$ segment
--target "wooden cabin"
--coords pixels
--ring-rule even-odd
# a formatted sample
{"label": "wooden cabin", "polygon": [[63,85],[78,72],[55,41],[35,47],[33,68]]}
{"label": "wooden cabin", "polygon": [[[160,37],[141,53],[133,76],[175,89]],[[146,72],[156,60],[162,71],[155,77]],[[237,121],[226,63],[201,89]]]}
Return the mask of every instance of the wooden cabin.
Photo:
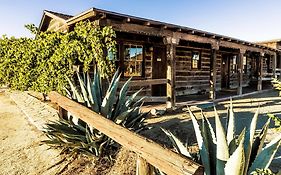
{"label": "wooden cabin", "polygon": [[60,31],[65,32],[73,30],[75,23],[84,20],[97,21],[99,25],[104,26],[109,25],[113,27],[117,35],[118,51],[116,64],[120,66],[123,71],[123,79],[133,76],[133,81],[131,85],[132,92],[137,89],[144,88],[143,95],[148,96],[150,101],[167,102],[167,106],[171,107],[175,106],[178,97],[201,93],[209,93],[209,98],[216,99],[216,92],[227,89],[237,89],[237,94],[243,94],[243,87],[254,85],[256,90],[262,90],[262,82],[266,76],[270,75],[274,76],[276,68],[278,49],[229,37],[177,25],[137,17],[113,12],[99,9],[93,8],[75,16],[66,15],[45,10],[40,25],[40,31]]}
{"label": "wooden cabin", "polygon": [[[270,40],[266,41],[258,42],[257,43],[262,45],[276,49],[281,50],[281,39],[273,39],[275,40]],[[281,53],[277,54],[277,59],[276,68],[277,66],[276,70],[279,75],[278,75],[280,79],[281,77],[281,54],[279,54]]]}

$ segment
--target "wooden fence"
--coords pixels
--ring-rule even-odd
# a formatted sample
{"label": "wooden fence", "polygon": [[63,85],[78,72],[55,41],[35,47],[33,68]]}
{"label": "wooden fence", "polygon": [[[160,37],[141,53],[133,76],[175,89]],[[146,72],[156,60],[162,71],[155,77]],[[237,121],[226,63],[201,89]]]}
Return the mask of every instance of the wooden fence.
{"label": "wooden fence", "polygon": [[[169,175],[203,175],[203,167],[196,163],[170,150],[165,148],[149,139],[132,132],[122,126],[118,125],[104,117],[98,114],[84,106],[77,103],[61,95],[56,92],[50,92],[49,96],[52,102],[57,103],[60,107],[67,111],[68,111],[88,124],[94,127],[115,141],[129,150],[134,152],[143,160],[156,167],[162,171]],[[145,172],[141,173],[145,175]]]}

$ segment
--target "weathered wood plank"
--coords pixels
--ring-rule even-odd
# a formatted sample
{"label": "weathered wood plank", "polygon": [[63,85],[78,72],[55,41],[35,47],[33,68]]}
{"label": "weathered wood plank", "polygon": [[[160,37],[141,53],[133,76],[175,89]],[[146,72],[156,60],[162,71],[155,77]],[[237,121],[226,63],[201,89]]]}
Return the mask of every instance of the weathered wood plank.
{"label": "weathered wood plank", "polygon": [[52,102],[54,102],[74,115],[100,131],[120,144],[130,150],[135,152],[146,160],[146,161],[160,169],[162,171],[170,175],[195,174],[203,175],[203,167],[196,163],[186,158],[185,158],[174,152],[165,148],[154,142],[137,134],[130,131],[100,115],[91,110],[86,107],[79,104],[61,95],[56,92],[50,92],[49,96]]}
{"label": "weathered wood plank", "polygon": [[[167,79],[148,79],[144,80],[134,80],[130,81],[129,85],[132,86],[137,86],[141,87],[145,86],[154,85],[165,84],[167,83]],[[121,81],[120,84],[120,86],[124,84],[125,82],[126,81]]]}

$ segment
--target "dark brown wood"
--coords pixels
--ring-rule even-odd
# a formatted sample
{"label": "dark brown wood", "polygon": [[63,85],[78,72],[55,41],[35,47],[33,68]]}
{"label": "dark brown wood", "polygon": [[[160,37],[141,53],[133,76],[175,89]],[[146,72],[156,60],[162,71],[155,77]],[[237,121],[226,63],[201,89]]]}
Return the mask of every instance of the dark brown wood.
{"label": "dark brown wood", "polygon": [[276,78],[277,78],[276,75],[277,59],[277,55],[275,52],[272,56],[272,60],[273,58],[272,63],[272,67],[273,77]]}
{"label": "dark brown wood", "polygon": [[193,161],[183,157],[180,155],[159,145],[151,140],[132,132],[122,126],[118,125],[104,117],[85,107],[61,95],[56,92],[50,92],[49,96],[52,102],[56,103],[60,106],[68,111],[74,115],[100,131],[126,148],[136,153],[146,160],[149,163],[169,175],[196,174],[203,175],[203,167]]}
{"label": "dark brown wood", "polygon": [[263,71],[263,58],[264,60],[263,56],[264,58],[264,53],[260,53],[259,58],[258,66],[259,64],[258,69],[259,67],[258,72],[258,81],[257,90],[260,91],[263,89],[262,86]]}
{"label": "dark brown wood", "polygon": [[[158,85],[165,84],[167,83],[167,79],[163,78],[161,79],[145,79],[135,80],[131,80],[129,85],[132,87],[137,86],[141,87],[151,85]],[[121,81],[120,84],[120,86],[124,84],[125,82],[126,81]]]}
{"label": "dark brown wood", "polygon": [[210,74],[210,90],[209,97],[214,100],[215,98],[216,100],[216,86],[217,70],[217,63],[216,65],[217,59],[217,51],[216,49],[212,49],[212,57],[210,65],[211,65]]}
{"label": "dark brown wood", "polygon": [[238,86],[237,93],[238,95],[242,95],[243,91],[243,61],[245,52],[244,50],[240,50],[240,53],[238,55]]}
{"label": "dark brown wood", "polygon": [[175,78],[176,60],[175,62],[176,56],[176,45],[178,45],[179,41],[178,39],[170,37],[166,37],[168,38],[164,38],[164,43],[166,44],[167,56],[167,95],[167,108],[174,108],[176,103],[175,82]]}
{"label": "dark brown wood", "polygon": [[[166,48],[164,47],[159,47],[159,46],[153,48],[153,52],[152,71],[152,79],[165,79],[165,83],[167,83],[166,76],[167,78],[167,65],[166,52]],[[166,96],[166,84],[155,84],[153,85],[152,86],[152,96]]]}

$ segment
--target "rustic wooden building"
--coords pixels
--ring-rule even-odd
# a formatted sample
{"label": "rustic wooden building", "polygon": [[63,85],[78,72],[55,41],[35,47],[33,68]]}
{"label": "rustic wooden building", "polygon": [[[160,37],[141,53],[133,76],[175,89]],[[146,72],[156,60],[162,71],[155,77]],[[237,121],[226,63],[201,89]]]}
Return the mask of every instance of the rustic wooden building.
{"label": "rustic wooden building", "polygon": [[[281,50],[281,39],[276,39],[272,40],[265,41],[259,42],[256,43],[259,44],[269,47],[276,49]],[[279,68],[279,72],[278,70],[279,74],[281,70],[281,54],[279,54],[281,53],[277,54],[277,71]]]}
{"label": "rustic wooden building", "polygon": [[117,62],[123,71],[123,78],[133,76],[132,89],[142,87],[144,87],[144,95],[147,95],[151,101],[158,101],[167,102],[168,107],[174,106],[176,102],[177,97],[200,93],[209,93],[212,99],[216,99],[216,92],[225,89],[237,89],[237,94],[242,94],[243,87],[249,86],[254,84],[257,90],[262,90],[262,82],[267,74],[271,73],[274,76],[276,68],[278,50],[274,48],[233,38],[186,27],[132,16],[99,9],[93,8],[75,16],[71,16],[48,11],[44,11],[40,27],[41,32],[49,30],[66,32],[72,30],[76,22],[83,20],[97,21],[99,25],[104,26],[109,25],[113,27],[117,34],[118,49],[117,58]]}

